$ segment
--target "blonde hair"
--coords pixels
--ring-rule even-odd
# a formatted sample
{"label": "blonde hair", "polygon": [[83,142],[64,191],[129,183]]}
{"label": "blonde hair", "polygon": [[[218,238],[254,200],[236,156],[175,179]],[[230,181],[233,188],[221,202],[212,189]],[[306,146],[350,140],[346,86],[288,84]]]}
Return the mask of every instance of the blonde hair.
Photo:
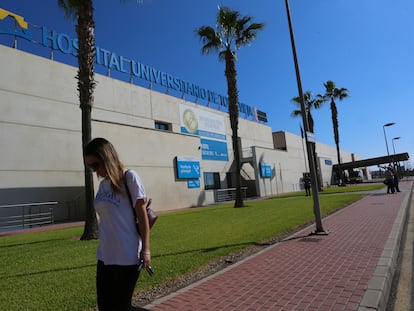
{"label": "blonde hair", "polygon": [[103,138],[95,138],[86,145],[84,149],[84,156],[94,156],[101,160],[105,168],[107,173],[107,177],[110,179],[111,183],[112,190],[117,193],[124,193],[123,186],[124,170],[124,166],[120,160],[116,151],[113,145],[107,140]]}

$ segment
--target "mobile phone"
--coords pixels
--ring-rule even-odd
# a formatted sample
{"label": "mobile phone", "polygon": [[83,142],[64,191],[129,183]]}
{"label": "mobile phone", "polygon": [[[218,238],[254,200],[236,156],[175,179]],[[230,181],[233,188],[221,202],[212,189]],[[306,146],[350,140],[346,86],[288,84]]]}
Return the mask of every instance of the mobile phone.
{"label": "mobile phone", "polygon": [[[152,267],[150,266],[146,268],[147,273],[151,276],[154,274],[154,271]],[[138,271],[141,271],[142,270],[144,265],[143,262],[140,262],[138,266]]]}
{"label": "mobile phone", "polygon": [[151,266],[150,266],[146,268],[147,273],[151,276],[155,273],[154,272]]}
{"label": "mobile phone", "polygon": [[138,271],[141,271],[143,267],[143,262],[141,261],[138,265]]}

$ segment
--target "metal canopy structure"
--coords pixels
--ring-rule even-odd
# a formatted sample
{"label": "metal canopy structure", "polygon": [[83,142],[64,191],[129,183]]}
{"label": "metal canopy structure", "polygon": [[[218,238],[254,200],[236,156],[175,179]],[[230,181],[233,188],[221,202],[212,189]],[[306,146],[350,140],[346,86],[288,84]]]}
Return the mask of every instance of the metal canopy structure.
{"label": "metal canopy structure", "polygon": [[[405,161],[409,159],[409,157],[408,153],[398,153],[400,154],[395,154],[393,155],[373,158],[362,160],[344,163],[341,163],[340,167],[343,170],[365,167],[373,166],[383,164],[387,164],[400,161]],[[338,166],[336,163],[334,166],[333,164],[333,172]]]}

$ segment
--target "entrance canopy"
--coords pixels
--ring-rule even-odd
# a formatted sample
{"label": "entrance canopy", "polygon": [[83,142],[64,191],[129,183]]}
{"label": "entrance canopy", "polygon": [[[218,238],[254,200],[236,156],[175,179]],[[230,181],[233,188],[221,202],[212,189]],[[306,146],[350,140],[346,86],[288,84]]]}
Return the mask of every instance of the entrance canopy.
{"label": "entrance canopy", "polygon": [[[379,165],[382,164],[387,164],[400,161],[405,161],[409,159],[409,157],[408,153],[400,153],[394,155],[379,157],[362,160],[344,163],[340,163],[342,164],[340,166],[342,170],[373,166]],[[337,169],[338,165],[336,164],[334,165],[333,166],[333,170]]]}

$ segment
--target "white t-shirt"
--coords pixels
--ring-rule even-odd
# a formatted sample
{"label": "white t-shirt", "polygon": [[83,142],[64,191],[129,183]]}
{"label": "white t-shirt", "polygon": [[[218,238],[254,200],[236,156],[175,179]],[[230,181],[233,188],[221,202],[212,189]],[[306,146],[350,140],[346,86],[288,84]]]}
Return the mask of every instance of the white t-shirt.
{"label": "white t-shirt", "polygon": [[[109,179],[105,179],[101,181],[95,200],[95,206],[98,218],[99,237],[100,241],[98,247],[96,257],[107,265],[133,265],[139,263],[139,256],[142,246],[142,241],[137,232],[130,200],[127,195],[112,192],[111,184]],[[132,170],[128,170],[126,174],[126,180],[132,200],[135,206],[137,199],[146,199],[145,190],[138,174]]]}

